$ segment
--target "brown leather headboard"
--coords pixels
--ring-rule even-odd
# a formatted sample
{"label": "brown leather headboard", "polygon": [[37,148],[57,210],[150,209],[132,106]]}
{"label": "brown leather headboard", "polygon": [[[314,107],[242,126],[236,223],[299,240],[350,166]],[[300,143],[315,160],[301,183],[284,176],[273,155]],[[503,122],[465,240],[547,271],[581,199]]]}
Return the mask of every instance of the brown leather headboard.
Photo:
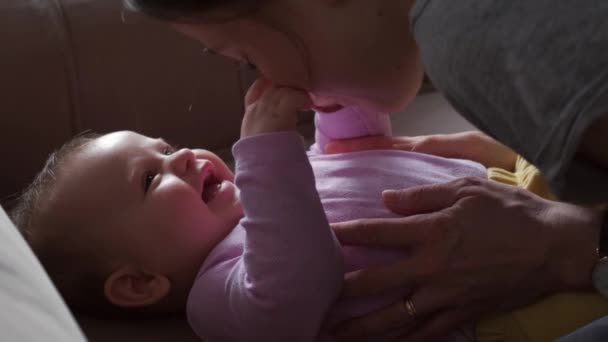
{"label": "brown leather headboard", "polygon": [[3,150],[0,184],[0,204],[7,205],[11,196],[25,186],[42,166],[48,154],[78,132],[90,130],[100,133],[128,129],[152,136],[161,136],[179,145],[223,149],[228,148],[238,137],[242,108],[242,97],[253,76],[246,69],[216,57],[203,54],[199,44],[171,30],[162,23],[123,12],[120,0],[4,0],[0,2],[0,76],[0,144]]}

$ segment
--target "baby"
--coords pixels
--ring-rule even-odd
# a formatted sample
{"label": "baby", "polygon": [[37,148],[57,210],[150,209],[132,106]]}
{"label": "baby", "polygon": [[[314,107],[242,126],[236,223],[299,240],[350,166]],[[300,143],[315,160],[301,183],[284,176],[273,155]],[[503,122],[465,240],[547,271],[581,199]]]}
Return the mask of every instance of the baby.
{"label": "baby", "polygon": [[[12,216],[69,305],[78,310],[94,314],[126,314],[135,316],[186,311],[192,329],[205,341],[333,341],[328,331],[338,323],[382,308],[407,297],[408,289],[399,289],[370,298],[339,300],[344,272],[395,262],[407,256],[407,251],[375,250],[353,246],[339,246],[328,223],[362,218],[395,217],[382,203],[381,190],[444,182],[463,177],[487,177],[485,167],[473,161],[451,159],[397,150],[375,150],[332,155],[323,154],[324,146],[332,140],[391,133],[389,117],[385,114],[365,113],[352,108],[316,116],[316,142],[307,153],[296,130],[296,112],[311,106],[308,96],[297,90],[275,87],[264,81],[257,81],[248,93],[240,140],[233,148],[236,165],[236,179],[225,163],[211,151],[183,148],[178,150],[161,139],[154,139],[132,132],[118,132],[100,136],[76,138],[54,154],[21,199]],[[472,328],[463,328],[447,337],[445,341],[475,341]],[[391,334],[369,340],[387,341],[404,334],[406,330],[397,323]]]}

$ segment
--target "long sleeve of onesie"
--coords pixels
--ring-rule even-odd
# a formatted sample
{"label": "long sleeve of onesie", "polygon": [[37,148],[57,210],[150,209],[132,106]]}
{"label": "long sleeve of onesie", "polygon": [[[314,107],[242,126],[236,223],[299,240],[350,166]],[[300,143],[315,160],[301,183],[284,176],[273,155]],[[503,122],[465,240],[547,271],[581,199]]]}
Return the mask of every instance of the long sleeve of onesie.
{"label": "long sleeve of onesie", "polygon": [[191,325],[200,337],[208,341],[313,341],[317,338],[326,314],[340,293],[344,270],[339,246],[330,229],[318,195],[312,170],[301,138],[295,131],[250,137],[239,141],[233,148],[236,164],[236,181],[245,215],[232,235],[244,230],[244,243],[237,245],[238,252],[222,251],[207,259],[199,274],[189,297],[188,316]]}
{"label": "long sleeve of onesie", "polygon": [[327,144],[334,140],[347,139],[369,136],[381,135],[388,136],[392,135],[392,130],[390,116],[384,113],[378,113],[366,112],[353,108],[345,108],[337,112],[328,114],[322,113],[315,114],[315,143],[311,148],[310,152],[313,154],[323,154],[324,149]]}

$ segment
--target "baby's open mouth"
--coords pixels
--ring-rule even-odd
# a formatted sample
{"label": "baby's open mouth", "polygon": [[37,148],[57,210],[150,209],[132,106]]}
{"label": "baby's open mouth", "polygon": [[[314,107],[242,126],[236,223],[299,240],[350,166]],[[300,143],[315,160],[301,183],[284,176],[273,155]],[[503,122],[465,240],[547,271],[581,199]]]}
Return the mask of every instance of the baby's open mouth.
{"label": "baby's open mouth", "polygon": [[204,181],[203,190],[201,195],[202,199],[205,203],[209,203],[215,196],[217,194],[221,187],[222,181],[218,179],[213,175],[209,175]]}

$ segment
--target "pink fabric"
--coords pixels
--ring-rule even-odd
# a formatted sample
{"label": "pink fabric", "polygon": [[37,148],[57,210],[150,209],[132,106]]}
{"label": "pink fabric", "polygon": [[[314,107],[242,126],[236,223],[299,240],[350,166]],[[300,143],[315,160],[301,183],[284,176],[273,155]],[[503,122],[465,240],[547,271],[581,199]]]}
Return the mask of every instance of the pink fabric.
{"label": "pink fabric", "polygon": [[[408,256],[404,251],[377,250],[339,245],[327,223],[361,218],[396,217],[382,205],[381,190],[404,188],[423,184],[443,182],[466,176],[485,177],[486,171],[482,165],[469,161],[449,159],[404,151],[380,150],[331,155],[321,154],[322,146],[334,139],[391,133],[389,117],[382,114],[368,114],[346,109],[335,114],[316,114],[317,142],[307,154],[301,139],[295,132],[260,135],[241,140],[232,148],[236,161],[236,184],[240,189],[245,216],[225,240],[220,243],[204,262],[189,296],[187,312],[190,323],[197,334],[207,341],[333,341],[322,328],[376,310],[403,298],[408,293],[408,289],[399,289],[372,298],[338,301],[344,272],[392,262]],[[473,341],[471,329],[460,329],[447,341]],[[375,342],[400,334],[396,331],[385,338],[374,338]]]}

